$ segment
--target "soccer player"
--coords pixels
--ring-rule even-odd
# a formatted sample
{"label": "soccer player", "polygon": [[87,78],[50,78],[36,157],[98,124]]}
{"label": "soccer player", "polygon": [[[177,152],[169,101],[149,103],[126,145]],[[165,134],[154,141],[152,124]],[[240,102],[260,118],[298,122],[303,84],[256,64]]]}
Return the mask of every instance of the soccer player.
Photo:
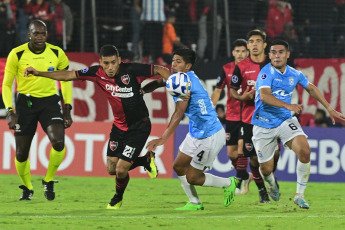
{"label": "soccer player", "polygon": [[[243,148],[244,156],[250,157],[250,167],[254,177],[254,179],[259,191],[259,198],[261,203],[270,203],[270,202],[264,182],[259,171],[259,165],[254,147],[252,141],[252,130],[251,119],[255,108],[254,105],[254,101],[255,83],[261,68],[266,65],[269,61],[265,54],[266,42],[266,36],[264,32],[256,29],[255,30],[249,31],[247,35],[247,47],[250,52],[250,56],[237,64],[232,75],[230,93],[231,97],[242,102],[241,118],[243,130],[243,142],[244,140]],[[278,160],[279,152],[277,152],[276,161]],[[242,88],[241,92],[238,91]]]}
{"label": "soccer player", "polygon": [[[29,42],[15,48],[11,51],[7,59],[3,84],[3,98],[6,108],[6,118],[10,129],[14,130],[16,149],[15,165],[19,176],[23,184],[19,186],[23,191],[20,200],[31,200],[34,193],[33,186],[31,182],[30,163],[28,159],[31,143],[39,122],[50,140],[52,147],[50,151],[50,158],[46,176],[42,181],[44,189],[44,194],[47,200],[55,200],[54,182],[53,178],[65,155],[64,137],[65,133],[64,129],[70,127],[72,123],[70,111],[72,108],[71,104],[72,94],[72,87],[70,82],[61,82],[61,88],[64,101],[64,114],[61,115],[60,98],[57,94],[56,82],[53,80],[34,77],[30,79],[24,78],[24,70],[29,64],[42,71],[52,71],[56,70],[67,69],[69,65],[69,60],[61,48],[52,45],[46,42],[47,38],[47,28],[44,22],[39,20],[33,20],[28,27],[28,32]],[[17,81],[17,91],[19,92],[15,110],[12,104],[12,86],[15,76]]]}
{"label": "soccer player", "polygon": [[[249,190],[249,184],[253,178],[252,174],[247,172],[248,158],[243,155],[243,138],[241,134],[243,130],[241,119],[241,110],[242,102],[231,97],[230,94],[230,86],[233,72],[237,64],[244,59],[248,57],[247,41],[244,39],[238,39],[233,42],[233,49],[232,53],[234,58],[234,61],[224,65],[217,79],[217,84],[215,89],[211,97],[213,105],[216,105],[220,97],[222,91],[227,85],[227,98],[226,121],[225,120],[226,128],[226,136],[227,154],[231,161],[237,172],[237,178],[241,179],[236,190],[236,194],[247,194]],[[242,89],[240,87],[239,91],[240,93]]]}
{"label": "soccer player", "polygon": [[159,74],[163,75],[167,78],[170,74],[170,71],[164,67],[149,64],[129,63],[122,63],[117,48],[112,45],[106,45],[100,48],[100,65],[93,66],[79,71],[66,71],[42,72],[30,67],[25,70],[25,76],[33,75],[62,81],[81,80],[86,80],[94,82],[100,86],[109,102],[113,111],[114,119],[108,145],[107,156],[107,170],[110,175],[116,175],[116,192],[106,209],[118,209],[122,206],[123,195],[130,178],[129,177],[128,171],[139,166],[144,166],[151,178],[157,178],[157,169],[154,163],[154,153],[150,150],[144,157],[139,156],[148,138],[151,131],[151,124],[147,107],[141,93],[141,82],[147,78]]}
{"label": "soccer player", "polygon": [[345,121],[345,116],[334,110],[322,95],[316,86],[308,81],[307,77],[300,71],[293,68],[286,64],[290,55],[288,42],[281,40],[274,40],[271,45],[269,55],[272,62],[264,67],[259,74],[256,85],[255,106],[255,110],[252,118],[253,130],[253,140],[260,165],[260,170],[264,179],[267,183],[268,190],[274,200],[279,200],[279,189],[276,185],[276,180],[273,173],[274,163],[273,157],[276,147],[276,141],[279,137],[284,145],[293,150],[296,154],[298,158],[297,167],[297,190],[294,199],[294,203],[303,209],[309,209],[309,205],[304,198],[304,192],[309,178],[310,168],[310,149],[306,135],[303,131],[296,117],[292,117],[290,111],[300,114],[302,110],[302,105],[296,104],[291,104],[291,98],[294,88],[299,84],[313,97],[319,101],[327,110],[334,124],[335,122],[334,117]]}
{"label": "soccer player", "polygon": [[[217,113],[207,92],[203,87],[199,79],[192,70],[196,57],[195,51],[189,49],[178,49],[173,52],[171,72],[185,72],[190,78],[192,87],[189,101],[174,97],[176,103],[175,110],[171,118],[168,126],[161,137],[150,141],[146,147],[149,150],[155,150],[157,146],[163,145],[166,141],[176,129],[184,115],[188,116],[190,120],[189,125],[189,131],[179,148],[178,154],[174,162],[173,168],[177,174],[183,188],[190,201],[184,206],[175,210],[203,210],[204,206],[199,199],[195,186],[196,185],[207,187],[217,187],[224,188],[224,206],[229,206],[234,200],[236,186],[238,183],[238,179],[233,177],[227,178],[223,178],[215,176],[209,173],[204,173],[204,169],[211,168],[215,159],[225,143],[225,131],[217,117]],[[149,84],[144,87],[144,92],[152,91]]]}

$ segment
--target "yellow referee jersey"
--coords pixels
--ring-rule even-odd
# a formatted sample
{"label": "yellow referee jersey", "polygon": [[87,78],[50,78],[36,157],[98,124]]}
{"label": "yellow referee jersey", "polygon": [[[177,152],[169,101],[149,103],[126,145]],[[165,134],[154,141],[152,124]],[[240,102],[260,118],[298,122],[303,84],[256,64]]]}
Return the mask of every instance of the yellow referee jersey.
{"label": "yellow referee jersey", "polygon": [[[30,94],[31,96],[41,98],[51,96],[57,93],[56,83],[55,80],[42,77],[31,76],[29,77],[24,77],[24,72],[26,68],[31,66],[40,71],[51,71],[67,69],[69,65],[69,61],[66,55],[62,49],[56,46],[46,43],[46,47],[43,51],[36,53],[29,48],[28,42],[11,50],[7,59],[3,83],[3,100],[6,107],[12,107],[12,86],[15,76],[17,79],[17,91],[23,95]],[[71,104],[72,96],[72,89],[71,82],[61,82],[61,88],[65,104]]]}

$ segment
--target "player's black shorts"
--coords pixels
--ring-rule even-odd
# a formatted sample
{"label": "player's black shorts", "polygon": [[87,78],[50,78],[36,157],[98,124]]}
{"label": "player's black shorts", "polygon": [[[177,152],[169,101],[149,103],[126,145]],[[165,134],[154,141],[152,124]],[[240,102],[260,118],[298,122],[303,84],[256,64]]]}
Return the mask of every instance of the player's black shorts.
{"label": "player's black shorts", "polygon": [[243,140],[244,144],[243,149],[244,154],[246,157],[255,156],[256,156],[256,152],[252,141],[253,131],[253,125],[251,124],[243,123],[242,121],[243,131]]}
{"label": "player's black shorts", "polygon": [[151,130],[151,123],[149,118],[146,118],[133,124],[129,127],[127,131],[119,130],[114,124],[110,134],[110,138],[108,144],[107,156],[113,157],[117,157],[126,161],[133,163],[137,159],[141,152],[150,134]]}
{"label": "player's black shorts", "polygon": [[37,127],[38,120],[39,121],[45,133],[49,125],[59,123],[64,125],[63,116],[61,112],[60,100],[60,96],[56,95],[40,98],[19,94],[17,99],[16,106],[16,111],[18,118],[17,126],[15,130],[15,136],[30,136],[35,134]]}
{"label": "player's black shorts", "polygon": [[234,145],[238,145],[238,141],[239,139],[243,139],[243,131],[241,131],[242,127],[242,122],[240,121],[232,121],[226,120],[226,144],[227,146]]}

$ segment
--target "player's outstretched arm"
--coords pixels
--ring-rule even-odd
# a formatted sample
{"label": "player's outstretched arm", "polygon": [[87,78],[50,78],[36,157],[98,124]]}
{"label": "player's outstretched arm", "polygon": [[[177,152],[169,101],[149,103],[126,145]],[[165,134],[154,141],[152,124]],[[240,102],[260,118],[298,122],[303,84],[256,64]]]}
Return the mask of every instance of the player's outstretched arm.
{"label": "player's outstretched arm", "polygon": [[171,73],[168,68],[162,66],[154,65],[154,74],[156,75],[158,74],[161,75],[166,81],[168,78],[171,74]]}
{"label": "player's outstretched arm", "polygon": [[166,141],[171,135],[175,131],[183,117],[185,112],[188,105],[188,101],[178,101],[176,104],[175,110],[174,113],[171,118],[169,124],[167,128],[164,132],[161,138],[156,139],[152,140],[147,144],[146,149],[151,150],[155,150],[158,146],[163,145]]}
{"label": "player's outstretched arm", "polygon": [[283,108],[287,109],[296,113],[296,114],[300,114],[302,110],[302,105],[296,104],[289,104],[278,99],[271,94],[271,88],[262,88],[258,91],[260,91],[260,100],[263,102],[272,106]]}
{"label": "player's outstretched arm", "polygon": [[65,81],[78,80],[74,71],[62,70],[46,72],[38,71],[34,68],[33,67],[29,67],[25,69],[24,73],[24,77],[29,77],[29,75],[33,75],[39,77],[44,77],[60,81]]}
{"label": "player's outstretched arm", "polygon": [[330,115],[331,120],[332,118],[333,126],[335,123],[335,118],[343,120],[345,120],[345,116],[339,112],[333,109],[329,103],[327,101],[322,95],[318,88],[313,84],[311,83],[310,82],[306,88],[305,88],[308,93],[317,100],[326,108]]}
{"label": "player's outstretched arm", "polygon": [[153,92],[155,90],[160,87],[164,87],[165,85],[165,83],[162,78],[161,79],[157,79],[150,82],[145,85],[142,89],[143,94]]}

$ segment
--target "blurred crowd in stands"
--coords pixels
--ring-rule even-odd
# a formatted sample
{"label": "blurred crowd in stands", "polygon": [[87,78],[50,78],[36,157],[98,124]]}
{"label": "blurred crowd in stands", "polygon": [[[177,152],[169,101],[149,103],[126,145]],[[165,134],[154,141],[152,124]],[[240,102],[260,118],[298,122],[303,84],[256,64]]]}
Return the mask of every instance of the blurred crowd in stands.
{"label": "blurred crowd in stands", "polygon": [[[195,49],[200,59],[208,60],[212,58],[212,53],[216,48],[217,56],[225,56],[225,26],[229,27],[231,42],[238,38],[244,38],[246,33],[253,28],[265,29],[269,39],[279,38],[289,41],[293,58],[332,58],[345,56],[345,0],[290,0],[280,1],[274,0],[102,0],[96,1],[96,9],[97,35],[99,46],[110,43],[117,45],[124,56],[131,60],[164,64],[170,61],[170,55],[174,48],[186,46]],[[40,19],[47,23],[49,34],[48,42],[58,45],[68,51],[80,51],[81,4],[82,0],[0,0],[0,57],[6,57],[12,48],[27,41],[27,24],[33,19]],[[85,51],[93,52],[93,45],[91,7],[91,0],[84,0],[86,6],[85,21],[86,27],[84,36],[86,40],[86,46]],[[228,13],[224,5],[226,1],[228,8]],[[219,36],[212,36],[216,30]]]}

